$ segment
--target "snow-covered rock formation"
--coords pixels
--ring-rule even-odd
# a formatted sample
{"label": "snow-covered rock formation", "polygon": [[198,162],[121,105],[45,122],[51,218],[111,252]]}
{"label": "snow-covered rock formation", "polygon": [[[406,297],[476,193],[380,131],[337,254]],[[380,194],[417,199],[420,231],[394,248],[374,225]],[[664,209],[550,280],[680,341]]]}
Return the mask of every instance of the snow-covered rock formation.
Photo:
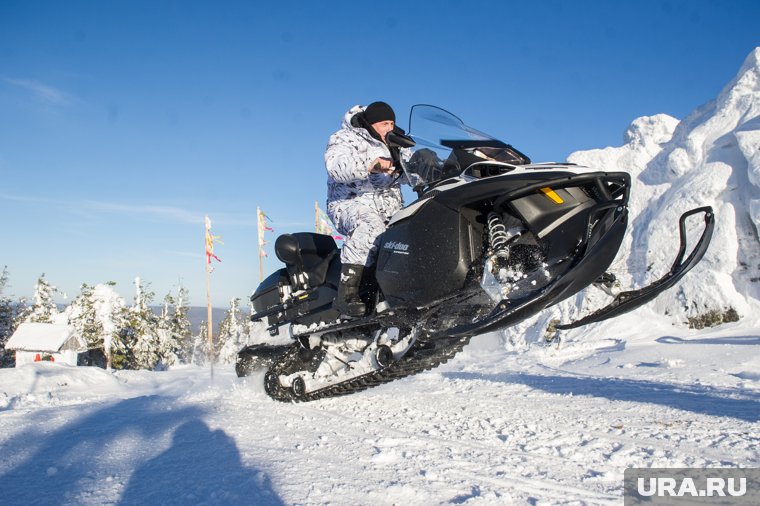
{"label": "snow-covered rock formation", "polygon": [[[619,278],[623,288],[644,286],[665,274],[674,260],[678,245],[678,218],[686,210],[707,205],[713,206],[716,216],[716,228],[711,245],[703,260],[673,288],[651,303],[656,312],[670,318],[674,324],[709,325],[747,316],[760,310],[760,110],[760,48],[756,48],[749,55],[733,80],[729,82],[716,99],[699,107],[682,121],[663,114],[635,119],[626,132],[622,146],[571,153],[568,161],[607,171],[625,171],[632,174],[632,186],[628,234],[611,269]],[[550,311],[508,332],[512,339],[522,335],[529,341],[541,338],[549,320],[556,318],[566,322],[603,305],[610,299],[592,287],[577,296],[556,306]],[[700,214],[687,221],[692,245],[702,229]]]}

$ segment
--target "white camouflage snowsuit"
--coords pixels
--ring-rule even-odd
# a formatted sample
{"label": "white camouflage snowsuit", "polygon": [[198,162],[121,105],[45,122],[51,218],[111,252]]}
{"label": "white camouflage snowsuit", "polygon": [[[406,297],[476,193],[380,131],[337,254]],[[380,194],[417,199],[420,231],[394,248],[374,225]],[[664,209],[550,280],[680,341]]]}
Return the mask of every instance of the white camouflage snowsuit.
{"label": "white camouflage snowsuit", "polygon": [[325,154],[325,163],[328,175],[327,213],[339,232],[345,236],[341,257],[342,263],[368,266],[374,264],[377,248],[376,239],[384,231],[391,216],[404,205],[400,189],[401,179],[395,174],[369,174],[369,164],[378,157],[392,158],[386,144],[371,136],[365,128],[352,125],[351,120],[356,114],[364,110],[364,106],[354,106],[345,114],[341,129],[330,137]]}

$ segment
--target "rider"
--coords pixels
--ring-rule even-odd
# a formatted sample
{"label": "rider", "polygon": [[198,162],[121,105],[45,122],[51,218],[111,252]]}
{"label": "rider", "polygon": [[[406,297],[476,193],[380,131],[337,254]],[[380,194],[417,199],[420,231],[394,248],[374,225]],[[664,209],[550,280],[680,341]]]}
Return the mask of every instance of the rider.
{"label": "rider", "polygon": [[342,271],[335,307],[345,316],[358,317],[365,315],[365,305],[359,297],[359,287],[364,268],[373,265],[377,252],[376,238],[384,231],[392,215],[402,207],[403,200],[400,188],[401,181],[395,171],[400,171],[398,150],[387,145],[386,135],[395,128],[395,113],[388,103],[378,101],[370,104],[366,107],[354,106],[345,114],[341,128],[330,137],[325,154],[325,163],[328,175],[327,213],[339,232],[346,237],[341,253]]}

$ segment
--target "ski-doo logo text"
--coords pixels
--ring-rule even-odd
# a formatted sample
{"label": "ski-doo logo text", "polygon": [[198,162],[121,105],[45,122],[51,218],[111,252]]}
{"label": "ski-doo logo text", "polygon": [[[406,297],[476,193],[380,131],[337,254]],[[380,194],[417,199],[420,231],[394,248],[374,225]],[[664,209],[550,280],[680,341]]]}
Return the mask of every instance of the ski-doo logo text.
{"label": "ski-doo logo text", "polygon": [[624,506],[643,505],[708,505],[712,504],[751,505],[760,504],[760,469],[733,469],[729,468],[711,469],[664,469],[651,468],[647,469],[626,469],[624,474],[625,480]]}
{"label": "ski-doo logo text", "polygon": [[388,241],[383,245],[383,249],[393,250],[395,254],[396,253],[408,254],[409,245],[404,243],[392,241]]}
{"label": "ski-doo logo text", "polygon": [[661,497],[724,497],[728,496],[739,497],[746,495],[746,478],[735,479],[730,477],[726,479],[717,477],[706,478],[706,487],[702,489],[698,488],[694,480],[690,478],[684,478],[679,482],[676,478],[662,477],[658,478],[637,478],[637,492],[644,497],[656,496]]}

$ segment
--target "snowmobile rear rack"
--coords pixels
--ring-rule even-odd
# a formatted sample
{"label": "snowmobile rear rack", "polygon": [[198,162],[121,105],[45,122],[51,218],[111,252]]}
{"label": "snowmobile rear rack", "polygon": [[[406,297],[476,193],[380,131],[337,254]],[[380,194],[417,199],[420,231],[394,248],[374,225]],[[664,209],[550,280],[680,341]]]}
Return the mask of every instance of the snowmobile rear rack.
{"label": "snowmobile rear rack", "polygon": [[[631,311],[654,299],[657,295],[671,287],[699,262],[707,250],[713,233],[715,221],[713,210],[709,205],[688,211],[682,214],[679,221],[680,245],[676,258],[670,270],[666,275],[642,289],[620,292],[610,304],[583,318],[567,324],[555,325],[557,330],[566,330],[575,328],[585,325],[602,321]],[[699,213],[704,213],[705,227],[699,240],[686,260],[683,260],[686,249],[686,237],[685,220],[689,217]]]}
{"label": "snowmobile rear rack", "polygon": [[260,312],[251,315],[250,319],[255,322],[261,320],[266,317],[282,312],[317,298],[317,288],[311,288],[311,289],[301,292],[282,303]]}

